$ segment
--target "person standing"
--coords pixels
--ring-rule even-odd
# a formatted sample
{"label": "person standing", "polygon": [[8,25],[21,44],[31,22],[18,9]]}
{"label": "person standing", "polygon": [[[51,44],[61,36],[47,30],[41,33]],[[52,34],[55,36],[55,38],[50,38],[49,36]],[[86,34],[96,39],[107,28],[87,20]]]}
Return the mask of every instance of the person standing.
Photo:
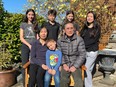
{"label": "person standing", "polygon": [[49,49],[48,51],[47,49],[46,56],[46,64],[48,67],[49,68],[46,72],[45,76],[44,87],[49,87],[49,85],[51,81],[50,82],[52,75],[54,77],[55,85],[55,87],[59,87],[60,81],[60,75],[59,68],[61,63],[62,55],[61,51],[56,48],[56,41],[52,39],[48,39],[50,40],[46,41],[46,44]]}
{"label": "person standing", "polygon": [[[38,29],[38,25],[36,19],[35,11],[32,9],[28,9],[26,12],[25,18],[24,19],[20,26],[20,39],[22,43],[21,49],[21,53],[22,65],[26,64],[29,60],[30,51],[32,42],[36,40],[38,36],[37,33]],[[25,78],[24,69],[22,70],[23,80],[23,84],[25,84]]]}
{"label": "person standing", "polygon": [[56,16],[57,14],[56,10],[52,9],[48,11],[48,22],[43,23],[42,26],[45,26],[48,30],[49,34],[48,32],[48,39],[55,39],[53,40],[57,41],[60,30],[60,24],[55,21]]}
{"label": "person standing", "polygon": [[87,69],[86,68],[87,77],[85,79],[85,87],[92,87],[92,72],[95,62],[96,59],[98,54],[98,50],[99,46],[98,48],[100,36],[101,31],[100,33],[100,26],[96,20],[96,16],[94,12],[92,11],[91,11],[87,13],[87,15],[85,23],[83,28],[80,33],[81,37],[84,39],[86,51],[86,60],[85,65]]}
{"label": "person standing", "polygon": [[74,26],[75,30],[78,36],[79,32],[79,28],[80,28],[78,24],[75,20],[75,15],[73,11],[72,10],[68,10],[66,13],[66,16],[62,24],[62,27],[65,23],[70,22],[74,24]]}
{"label": "person standing", "polygon": [[44,87],[44,80],[45,70],[49,68],[46,66],[46,55],[47,47],[45,43],[46,43],[47,35],[48,33],[46,28],[44,27],[43,27],[39,30],[39,34],[37,35],[39,35],[39,39],[32,43],[31,54],[30,62],[29,75],[29,86],[27,87],[35,87],[36,84],[36,87]]}
{"label": "person standing", "polygon": [[62,65],[61,72],[60,87],[69,87],[70,81],[70,76],[71,74],[74,79],[74,87],[83,87],[83,83],[81,73],[81,68],[80,68],[85,60],[86,51],[85,50],[85,45],[83,39],[75,33],[75,31],[73,23],[69,23],[71,22],[64,24],[64,33],[58,41],[57,44],[59,50],[61,50],[62,54]]}

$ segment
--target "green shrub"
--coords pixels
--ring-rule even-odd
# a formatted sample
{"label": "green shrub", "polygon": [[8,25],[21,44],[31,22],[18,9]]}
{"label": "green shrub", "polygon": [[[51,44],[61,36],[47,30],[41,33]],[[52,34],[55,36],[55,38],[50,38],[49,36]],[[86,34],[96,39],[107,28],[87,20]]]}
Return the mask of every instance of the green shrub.
{"label": "green shrub", "polygon": [[10,14],[9,16],[5,17],[3,23],[4,21],[4,26],[3,30],[4,28],[4,33],[2,33],[2,39],[4,42],[5,40],[9,51],[12,55],[13,59],[16,60],[20,59],[20,47],[21,43],[19,37],[19,27],[22,20],[23,15],[21,14]]}
{"label": "green shrub", "polygon": [[[5,32],[2,32],[1,37],[2,41],[6,41],[5,42],[7,46],[8,51],[12,54],[12,61],[18,62],[22,59],[20,58],[21,54],[20,48],[21,46],[21,42],[19,36],[20,38],[19,33],[20,29],[20,25],[24,16],[23,14],[12,14],[8,13],[10,14],[5,17],[4,18],[3,23],[4,21],[4,25],[2,30]],[[46,21],[42,18],[44,17],[37,16],[37,19],[40,24],[44,21]]]}

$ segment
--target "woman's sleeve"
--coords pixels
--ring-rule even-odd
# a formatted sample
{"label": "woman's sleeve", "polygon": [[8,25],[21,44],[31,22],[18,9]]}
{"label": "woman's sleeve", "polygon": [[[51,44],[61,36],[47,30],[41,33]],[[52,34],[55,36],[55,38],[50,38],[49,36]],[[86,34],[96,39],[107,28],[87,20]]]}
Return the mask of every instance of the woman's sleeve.
{"label": "woman's sleeve", "polygon": [[31,46],[31,59],[30,59],[33,63],[38,64],[38,62],[36,58],[36,42],[33,42]]}

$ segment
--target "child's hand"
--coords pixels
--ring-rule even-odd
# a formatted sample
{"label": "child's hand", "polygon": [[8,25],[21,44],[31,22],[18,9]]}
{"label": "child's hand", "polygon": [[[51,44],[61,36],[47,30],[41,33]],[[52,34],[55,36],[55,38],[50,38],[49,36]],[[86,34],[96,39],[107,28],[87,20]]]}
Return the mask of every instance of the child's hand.
{"label": "child's hand", "polygon": [[47,65],[43,64],[42,63],[42,67],[44,70],[48,70],[49,69]]}
{"label": "child's hand", "polygon": [[50,74],[52,74],[52,69],[49,69],[48,72]]}
{"label": "child's hand", "polygon": [[57,72],[53,69],[52,71],[52,75],[55,75],[56,73]]}

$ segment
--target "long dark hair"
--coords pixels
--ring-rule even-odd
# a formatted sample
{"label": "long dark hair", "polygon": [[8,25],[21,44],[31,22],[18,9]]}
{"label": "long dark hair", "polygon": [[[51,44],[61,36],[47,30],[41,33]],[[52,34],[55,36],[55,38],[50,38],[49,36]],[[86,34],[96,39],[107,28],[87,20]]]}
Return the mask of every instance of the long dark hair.
{"label": "long dark hair", "polygon": [[33,12],[34,16],[33,21],[32,19],[32,23],[33,25],[36,20],[36,15],[34,10],[32,9],[28,9],[26,12],[25,16],[23,21],[27,23],[28,21],[27,15],[29,12]]}
{"label": "long dark hair", "polygon": [[28,20],[27,15],[29,12],[33,12],[34,16],[34,17],[32,21],[34,32],[36,32],[37,34],[38,30],[38,23],[37,23],[35,11],[32,9],[28,9],[26,12],[23,22],[26,22],[27,24]]}
{"label": "long dark hair", "polygon": [[[72,10],[68,10],[67,12],[66,10],[66,16],[62,24],[61,31],[62,29],[61,33],[61,37],[63,35],[63,31],[64,27],[66,24],[67,23],[74,23],[75,21],[74,15],[75,17],[75,15],[73,11]],[[70,15],[68,14],[73,14],[73,20],[71,22],[67,19],[67,15]]]}
{"label": "long dark hair", "polygon": [[72,10],[68,10],[66,13],[66,16],[64,20],[64,23],[69,22],[67,18],[67,15],[72,14],[73,14],[73,20],[70,22],[74,22],[75,21],[74,17],[75,15],[73,11]]}
{"label": "long dark hair", "polygon": [[[94,21],[92,22],[93,24],[92,31],[90,33],[90,37],[95,37],[98,32],[100,28],[100,26],[96,19],[96,14],[92,11],[90,11],[86,14],[89,15],[87,14],[92,13],[94,18]],[[87,32],[88,26],[92,23],[88,23],[87,18],[86,16],[86,20],[82,29],[80,33],[81,36],[84,37],[86,30]]]}

